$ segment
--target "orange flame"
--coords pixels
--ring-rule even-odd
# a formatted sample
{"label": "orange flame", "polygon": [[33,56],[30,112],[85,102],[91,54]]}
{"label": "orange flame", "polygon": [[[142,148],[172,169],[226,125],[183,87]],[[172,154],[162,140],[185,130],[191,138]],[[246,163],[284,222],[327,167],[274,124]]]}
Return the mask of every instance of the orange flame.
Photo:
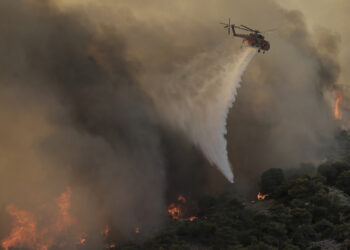
{"label": "orange flame", "polygon": [[180,206],[178,204],[172,203],[171,203],[168,208],[168,212],[170,216],[171,216],[173,220],[180,220],[182,215]]}
{"label": "orange flame", "polygon": [[184,203],[188,202],[187,201],[185,197],[181,195],[178,196],[178,201],[182,201]]}
{"label": "orange flame", "polygon": [[138,227],[136,227],[135,232],[137,234],[140,232],[140,228]]}
{"label": "orange flame", "polygon": [[72,193],[71,189],[67,187],[65,192],[60,195],[56,200],[57,210],[53,220],[43,220],[41,212],[38,217],[30,212],[16,208],[14,205],[7,206],[7,211],[13,218],[13,227],[9,235],[1,241],[1,246],[6,250],[13,248],[19,248],[21,249],[26,248],[40,250],[46,250],[54,244],[64,230],[71,226],[75,221],[73,217],[69,213],[71,205],[70,201]]}
{"label": "orange flame", "polygon": [[334,119],[338,120],[342,120],[343,116],[342,118],[342,113],[340,109],[340,107],[339,107],[343,97],[341,92],[337,91],[334,92],[335,99],[333,115],[334,115]]}
{"label": "orange flame", "polygon": [[268,194],[266,194],[264,195],[259,192],[257,195],[258,200],[263,200],[267,198],[268,196]]}
{"label": "orange flame", "polygon": [[80,244],[84,245],[86,243],[87,239],[86,239],[88,235],[86,233],[82,233],[80,236],[79,240]]}
{"label": "orange flame", "polygon": [[107,249],[110,249],[115,248],[116,244],[112,243],[110,244],[105,245],[106,250]]}
{"label": "orange flame", "polygon": [[23,248],[26,246],[32,246],[36,245],[37,238],[36,231],[36,223],[34,215],[24,210],[20,210],[12,205],[8,205],[6,209],[9,214],[15,218],[15,220],[13,224],[13,228],[10,234],[7,238],[3,240],[1,244],[4,249],[7,250],[11,247]]}
{"label": "orange flame", "polygon": [[177,199],[178,202],[174,202],[169,205],[168,208],[168,212],[171,217],[174,220],[189,221],[193,221],[198,218],[195,216],[193,216],[186,218],[186,212],[185,205],[184,205],[187,201],[185,197],[181,195],[179,195]]}
{"label": "orange flame", "polygon": [[60,195],[56,200],[57,205],[59,210],[58,211],[58,215],[56,229],[60,233],[64,228],[68,227],[74,223],[74,220],[69,213],[69,212],[71,205],[71,200],[72,192],[70,187],[67,187],[65,192]]}
{"label": "orange flame", "polygon": [[193,216],[187,219],[190,221],[193,221],[197,219],[197,217],[195,216]]}
{"label": "orange flame", "polygon": [[110,229],[108,223],[105,227],[105,229],[100,233],[104,236],[107,237],[110,231]]}

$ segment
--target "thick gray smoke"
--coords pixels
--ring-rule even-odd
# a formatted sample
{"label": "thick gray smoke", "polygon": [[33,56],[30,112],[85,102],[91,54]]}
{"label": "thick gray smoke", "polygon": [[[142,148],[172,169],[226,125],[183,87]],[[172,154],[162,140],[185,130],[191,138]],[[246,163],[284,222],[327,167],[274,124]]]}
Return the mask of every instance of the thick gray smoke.
{"label": "thick gray smoke", "polygon": [[1,238],[10,233],[10,218],[5,218],[7,205],[13,204],[20,209],[37,212],[38,207],[45,206],[47,201],[54,201],[69,185],[72,189],[72,213],[79,218],[81,232],[100,234],[106,224],[115,229],[119,238],[134,236],[136,227],[142,227],[147,233],[147,228],[160,224],[166,214],[166,205],[164,197],[165,183],[165,168],[161,142],[161,133],[149,100],[137,86],[133,75],[133,66],[128,63],[124,53],[124,42],[114,32],[100,31],[93,29],[90,22],[78,13],[72,12],[61,12],[49,3],[38,1],[0,1],[1,22],[7,25],[0,25],[0,34],[7,39],[0,39],[0,65],[2,134],[1,159],[1,193],[0,200],[2,220]]}
{"label": "thick gray smoke", "polygon": [[[250,190],[255,176],[268,167],[285,167],[296,166],[302,161],[316,162],[322,158],[322,152],[330,143],[336,123],[332,120],[330,107],[325,100],[326,93],[337,80],[340,70],[336,55],[338,39],[326,32],[320,39],[308,30],[300,12],[283,10],[273,1],[265,0],[258,4],[252,0],[239,3],[230,0],[212,1],[204,6],[202,1],[152,1],[26,0],[1,0],[0,5],[0,186],[0,237],[3,238],[11,232],[11,218],[5,209],[8,204],[36,213],[49,201],[54,201],[70,185],[72,192],[72,215],[76,216],[80,226],[75,231],[97,236],[91,249],[98,249],[102,242],[100,231],[109,223],[113,238],[119,240],[135,238],[135,228],[139,227],[142,236],[148,236],[167,219],[166,209],[169,196],[178,194],[179,190],[198,196],[206,192],[215,192],[228,183],[214,167],[209,167],[208,161],[218,166],[227,178],[231,179],[229,161],[234,169],[236,185],[241,191]],[[241,40],[229,38],[219,23],[230,16],[232,20],[260,29],[281,27],[279,34],[266,38],[272,43],[269,53],[255,57],[243,75],[242,84],[225,124],[228,108],[234,99],[241,75],[253,55],[249,50],[239,51]],[[243,62],[237,68],[235,64],[240,57]],[[227,127],[227,151],[226,155],[225,127]],[[193,144],[201,149],[202,155]]]}

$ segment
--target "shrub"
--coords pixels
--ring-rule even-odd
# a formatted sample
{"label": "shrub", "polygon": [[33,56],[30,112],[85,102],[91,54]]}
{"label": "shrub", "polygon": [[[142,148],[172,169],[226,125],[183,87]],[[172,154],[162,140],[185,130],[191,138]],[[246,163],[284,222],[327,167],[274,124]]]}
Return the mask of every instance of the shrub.
{"label": "shrub", "polygon": [[295,208],[291,210],[291,224],[295,226],[306,224],[310,224],[312,220],[312,216],[310,212],[306,209],[302,208]]}
{"label": "shrub", "polygon": [[322,176],[326,177],[328,185],[335,185],[338,177],[341,174],[345,171],[350,170],[350,164],[346,162],[337,162],[330,164],[331,163],[326,163],[319,166],[318,171]]}
{"label": "shrub", "polygon": [[285,180],[284,175],[282,169],[273,168],[264,172],[261,177],[261,192],[267,194],[269,194],[276,190],[278,186],[280,186],[284,181]]}
{"label": "shrub", "polygon": [[308,242],[313,241],[317,240],[317,234],[311,225],[301,225],[296,228],[292,235],[293,243],[303,249],[306,249],[306,246],[310,243]]}
{"label": "shrub", "polygon": [[315,231],[320,234],[321,239],[331,238],[333,236],[334,230],[334,225],[330,222],[327,220],[323,219],[323,220],[318,221],[314,226]]}
{"label": "shrub", "polygon": [[350,195],[350,170],[349,170],[342,172],[339,176],[336,181],[336,186],[340,189],[342,190],[346,193]]}
{"label": "shrub", "polygon": [[347,239],[350,239],[350,224],[343,224],[341,225],[337,225],[334,230],[335,239],[339,242],[342,242]]}

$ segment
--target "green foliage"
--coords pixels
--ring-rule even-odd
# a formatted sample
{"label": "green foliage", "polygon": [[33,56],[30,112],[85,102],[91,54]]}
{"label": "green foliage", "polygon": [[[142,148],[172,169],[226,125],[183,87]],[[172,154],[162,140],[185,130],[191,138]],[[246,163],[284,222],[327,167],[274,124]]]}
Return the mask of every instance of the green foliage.
{"label": "green foliage", "polygon": [[297,246],[292,244],[285,244],[283,248],[281,249],[286,250],[299,250],[301,249]]}
{"label": "green foliage", "polygon": [[290,226],[295,227],[305,224],[310,224],[312,221],[312,215],[307,209],[301,208],[295,208],[290,211],[291,217]]}
{"label": "green foliage", "polygon": [[318,221],[314,226],[315,231],[318,233],[321,239],[331,238],[333,236],[334,232],[334,224],[330,222],[327,220],[323,219],[323,220]]}
{"label": "green foliage", "polygon": [[345,206],[341,208],[342,220],[342,221],[346,223],[350,223],[350,206]]}
{"label": "green foliage", "polygon": [[279,248],[274,247],[263,242],[259,242],[259,243],[254,244],[248,247],[247,249],[250,250],[276,250]]}
{"label": "green foliage", "polygon": [[203,214],[204,215],[209,213],[213,210],[214,210],[217,203],[217,201],[214,197],[208,196],[204,196],[199,200],[198,205],[200,213],[199,216]]}
{"label": "green foliage", "polygon": [[284,176],[282,169],[273,168],[264,172],[261,177],[261,182],[260,186],[261,188],[261,192],[265,194],[271,194],[276,188],[282,184],[285,179]]}
{"label": "green foliage", "polygon": [[326,163],[319,166],[318,171],[322,176],[326,177],[328,186],[329,185],[335,185],[338,177],[345,171],[350,170],[350,164],[347,162],[336,162],[334,163]]}
{"label": "green foliage", "polygon": [[347,239],[350,239],[350,224],[348,223],[344,224],[343,224],[335,226],[334,231],[335,238],[338,242],[342,242]]}
{"label": "green foliage", "polygon": [[340,189],[342,190],[349,195],[350,195],[350,170],[345,170],[347,171],[342,172],[338,177],[336,181],[336,186]]}
{"label": "green foliage", "polygon": [[318,193],[327,193],[328,191],[327,187],[322,183],[322,179],[315,177],[306,176],[304,177],[287,181],[278,187],[274,193],[274,198],[278,200],[282,201],[289,205],[294,204],[294,206],[308,206],[308,200],[313,196]]}
{"label": "green foliage", "polygon": [[308,244],[313,241],[317,240],[318,235],[311,225],[299,225],[298,227],[293,230],[290,236],[292,239],[293,244],[297,245],[298,246],[303,249],[305,249]]}
{"label": "green foliage", "polygon": [[[251,210],[245,207],[242,201],[238,200],[232,193],[225,193],[217,197],[206,196],[199,200],[198,204],[199,212],[197,221],[169,221],[169,227],[154,238],[134,248],[117,248],[121,249],[148,249],[152,250],[167,249],[191,249],[196,248],[201,249],[220,250],[239,249],[244,250],[265,249],[269,250],[278,249],[295,250],[308,248],[311,242],[327,239],[334,239],[341,243],[350,238],[350,206],[340,206],[337,197],[330,194],[326,178],[337,176],[337,186],[342,187],[347,185],[348,171],[346,170],[336,175],[331,174],[321,168],[322,174],[326,173],[324,177],[320,175],[314,176],[302,175],[301,177],[285,180],[283,174],[280,169],[271,169],[264,172],[261,179],[262,192],[271,192],[272,198],[266,204],[272,203],[268,210]],[[345,165],[339,166],[335,169],[346,169]]]}

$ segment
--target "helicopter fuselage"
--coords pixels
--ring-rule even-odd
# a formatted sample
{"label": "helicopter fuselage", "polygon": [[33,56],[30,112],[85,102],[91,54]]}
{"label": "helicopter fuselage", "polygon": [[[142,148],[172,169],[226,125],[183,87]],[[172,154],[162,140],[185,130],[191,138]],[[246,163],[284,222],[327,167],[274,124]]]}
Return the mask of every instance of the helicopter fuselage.
{"label": "helicopter fuselage", "polygon": [[251,46],[258,48],[260,53],[260,50],[267,51],[270,49],[270,43],[263,38],[265,37],[260,34],[255,33],[245,34],[239,34],[235,32],[234,25],[232,25],[231,28],[232,28],[233,36],[239,37],[243,39],[243,43],[246,42]]}

